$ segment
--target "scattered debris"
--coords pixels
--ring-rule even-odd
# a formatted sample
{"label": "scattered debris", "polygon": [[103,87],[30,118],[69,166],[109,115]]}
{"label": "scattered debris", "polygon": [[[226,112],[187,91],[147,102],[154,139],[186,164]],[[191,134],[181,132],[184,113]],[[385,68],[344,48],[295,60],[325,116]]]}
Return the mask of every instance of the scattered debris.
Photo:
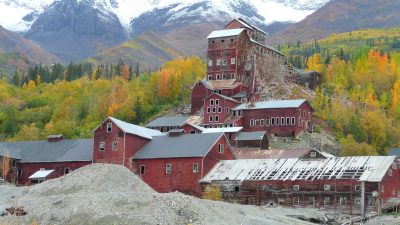
{"label": "scattered debris", "polygon": [[23,208],[23,206],[18,206],[16,207],[10,207],[5,209],[6,212],[5,215],[9,215],[22,216],[26,215],[27,213]]}

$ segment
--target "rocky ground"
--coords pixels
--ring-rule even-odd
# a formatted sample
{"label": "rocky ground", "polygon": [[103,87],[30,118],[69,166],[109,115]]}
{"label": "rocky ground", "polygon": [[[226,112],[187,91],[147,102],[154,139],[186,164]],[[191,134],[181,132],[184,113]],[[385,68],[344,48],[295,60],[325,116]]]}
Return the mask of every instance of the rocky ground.
{"label": "rocky ground", "polygon": [[240,205],[199,199],[176,192],[175,193],[161,194],[157,193],[130,171],[121,166],[106,164],[94,164],[77,170],[63,177],[45,182],[31,187],[15,187],[8,185],[0,185],[0,213],[9,207],[22,208],[27,214],[23,216],[8,215],[0,217],[0,224],[129,224],[249,224],[260,225],[258,224],[281,225],[296,224],[301,225],[310,223],[300,220],[294,217],[310,214],[317,215],[323,218],[322,214],[316,211],[308,212],[302,210],[275,208],[265,208],[253,206]]}

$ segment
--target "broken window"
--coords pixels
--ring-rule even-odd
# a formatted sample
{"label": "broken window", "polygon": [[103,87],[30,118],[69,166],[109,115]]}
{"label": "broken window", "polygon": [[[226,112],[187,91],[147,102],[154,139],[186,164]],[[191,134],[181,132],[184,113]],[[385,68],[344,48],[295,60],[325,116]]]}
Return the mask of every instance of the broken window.
{"label": "broken window", "polygon": [[208,75],[208,80],[212,80],[212,75]]}
{"label": "broken window", "polygon": [[310,158],[316,158],[316,154],[317,155],[315,151],[311,151],[313,152],[310,152]]}
{"label": "broken window", "polygon": [[270,126],[270,119],[265,119],[266,126]]}
{"label": "broken window", "polygon": [[260,119],[260,126],[264,126],[264,119]]}
{"label": "broken window", "polygon": [[220,74],[217,74],[216,76],[216,80],[220,80],[221,78]]}
{"label": "broken window", "polygon": [[65,169],[64,167],[64,175],[70,173],[70,168],[66,167]]}
{"label": "broken window", "polygon": [[17,178],[21,178],[22,176],[22,169],[18,169],[17,172]]}
{"label": "broken window", "polygon": [[118,141],[113,141],[112,148],[112,150],[115,150],[113,151],[117,150],[118,145]]}
{"label": "broken window", "polygon": [[112,123],[107,123],[107,132],[112,132]]}
{"label": "broken window", "polygon": [[211,67],[213,63],[213,61],[214,60],[210,59],[208,61],[208,66]]}
{"label": "broken window", "polygon": [[224,151],[224,145],[223,144],[219,144],[218,147],[218,152],[222,154]]}
{"label": "broken window", "polygon": [[16,160],[12,160],[12,167],[16,167]]}
{"label": "broken window", "polygon": [[227,59],[223,59],[222,61],[222,65],[226,66],[227,64]]}
{"label": "broken window", "polygon": [[145,173],[145,165],[140,165],[140,173],[139,171],[140,175],[144,175]]}
{"label": "broken window", "polygon": [[99,149],[100,151],[104,151],[105,149],[105,142],[99,142]]}
{"label": "broken window", "polygon": [[295,196],[297,197],[293,197],[293,206],[299,206],[299,197]]}
{"label": "broken window", "polygon": [[193,166],[193,173],[197,173],[198,171],[198,163],[194,163]]}
{"label": "broken window", "polygon": [[235,63],[236,59],[235,58],[231,58],[231,65],[234,65],[236,62]]}
{"label": "broken window", "polygon": [[216,65],[219,66],[221,65],[221,59],[217,59],[216,61]]}
{"label": "broken window", "polygon": [[172,164],[166,164],[166,174],[171,174],[172,170]]}
{"label": "broken window", "polygon": [[344,206],[348,203],[345,202],[347,202],[347,198],[345,196],[341,196],[339,200],[339,201],[340,206]]}
{"label": "broken window", "polygon": [[331,201],[330,197],[325,197],[324,200],[324,206],[330,206],[331,202]]}

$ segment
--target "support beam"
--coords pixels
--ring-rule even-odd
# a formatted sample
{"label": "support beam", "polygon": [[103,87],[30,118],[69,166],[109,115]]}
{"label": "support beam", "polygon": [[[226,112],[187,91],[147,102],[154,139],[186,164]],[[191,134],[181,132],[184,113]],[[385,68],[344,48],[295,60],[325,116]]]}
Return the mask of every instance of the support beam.
{"label": "support beam", "polygon": [[364,217],[365,215],[365,181],[362,181],[361,184],[361,216]]}

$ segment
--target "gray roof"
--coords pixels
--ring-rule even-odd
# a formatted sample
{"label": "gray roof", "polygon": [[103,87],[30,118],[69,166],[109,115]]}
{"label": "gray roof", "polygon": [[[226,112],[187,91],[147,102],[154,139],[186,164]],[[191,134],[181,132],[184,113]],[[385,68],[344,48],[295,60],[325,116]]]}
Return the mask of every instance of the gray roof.
{"label": "gray roof", "polygon": [[134,159],[144,159],[167,158],[174,158],[197,157],[204,157],[210,150],[220,137],[224,134],[220,133],[198,133],[196,134],[184,134],[180,136],[176,137],[162,136],[153,137],[153,140],[147,143],[134,157]]}
{"label": "gray roof", "polygon": [[[127,133],[136,135],[144,138],[151,139],[152,139],[153,136],[166,135],[160,132],[160,131],[147,128],[125,122],[112,117],[108,117],[112,122],[122,130]],[[97,129],[96,127],[95,131]]]}
{"label": "gray roof", "polygon": [[150,122],[145,126],[148,127],[152,127],[177,126],[183,126],[189,118],[190,117],[160,117]]}
{"label": "gray roof", "polygon": [[400,148],[390,148],[390,149],[387,155],[390,156],[400,156]]}
{"label": "gray roof", "polygon": [[2,156],[7,155],[15,159],[20,159],[22,163],[41,162],[57,162],[80,161],[91,161],[93,158],[93,139],[79,139],[75,140],[64,140],[56,142],[40,141],[12,142],[0,142],[0,155]]}
{"label": "gray roof", "polygon": [[240,28],[236,29],[228,29],[212,31],[208,36],[207,39],[213,38],[226,37],[232,36],[236,36],[243,32],[244,30],[243,28]]}
{"label": "gray roof", "polygon": [[308,102],[304,99],[298,99],[296,100],[279,100],[271,101],[255,102],[254,106],[250,106],[249,103],[244,103],[234,108],[234,110],[238,110],[255,109],[265,109],[284,108],[297,108],[302,104],[305,102]]}
{"label": "gray roof", "polygon": [[232,98],[240,98],[247,97],[247,92],[245,91],[241,91],[243,92],[240,92],[232,96]]}
{"label": "gray roof", "polygon": [[239,141],[256,140],[260,140],[265,136],[266,132],[267,131],[258,131],[254,132],[239,132],[237,135],[235,140]]}

